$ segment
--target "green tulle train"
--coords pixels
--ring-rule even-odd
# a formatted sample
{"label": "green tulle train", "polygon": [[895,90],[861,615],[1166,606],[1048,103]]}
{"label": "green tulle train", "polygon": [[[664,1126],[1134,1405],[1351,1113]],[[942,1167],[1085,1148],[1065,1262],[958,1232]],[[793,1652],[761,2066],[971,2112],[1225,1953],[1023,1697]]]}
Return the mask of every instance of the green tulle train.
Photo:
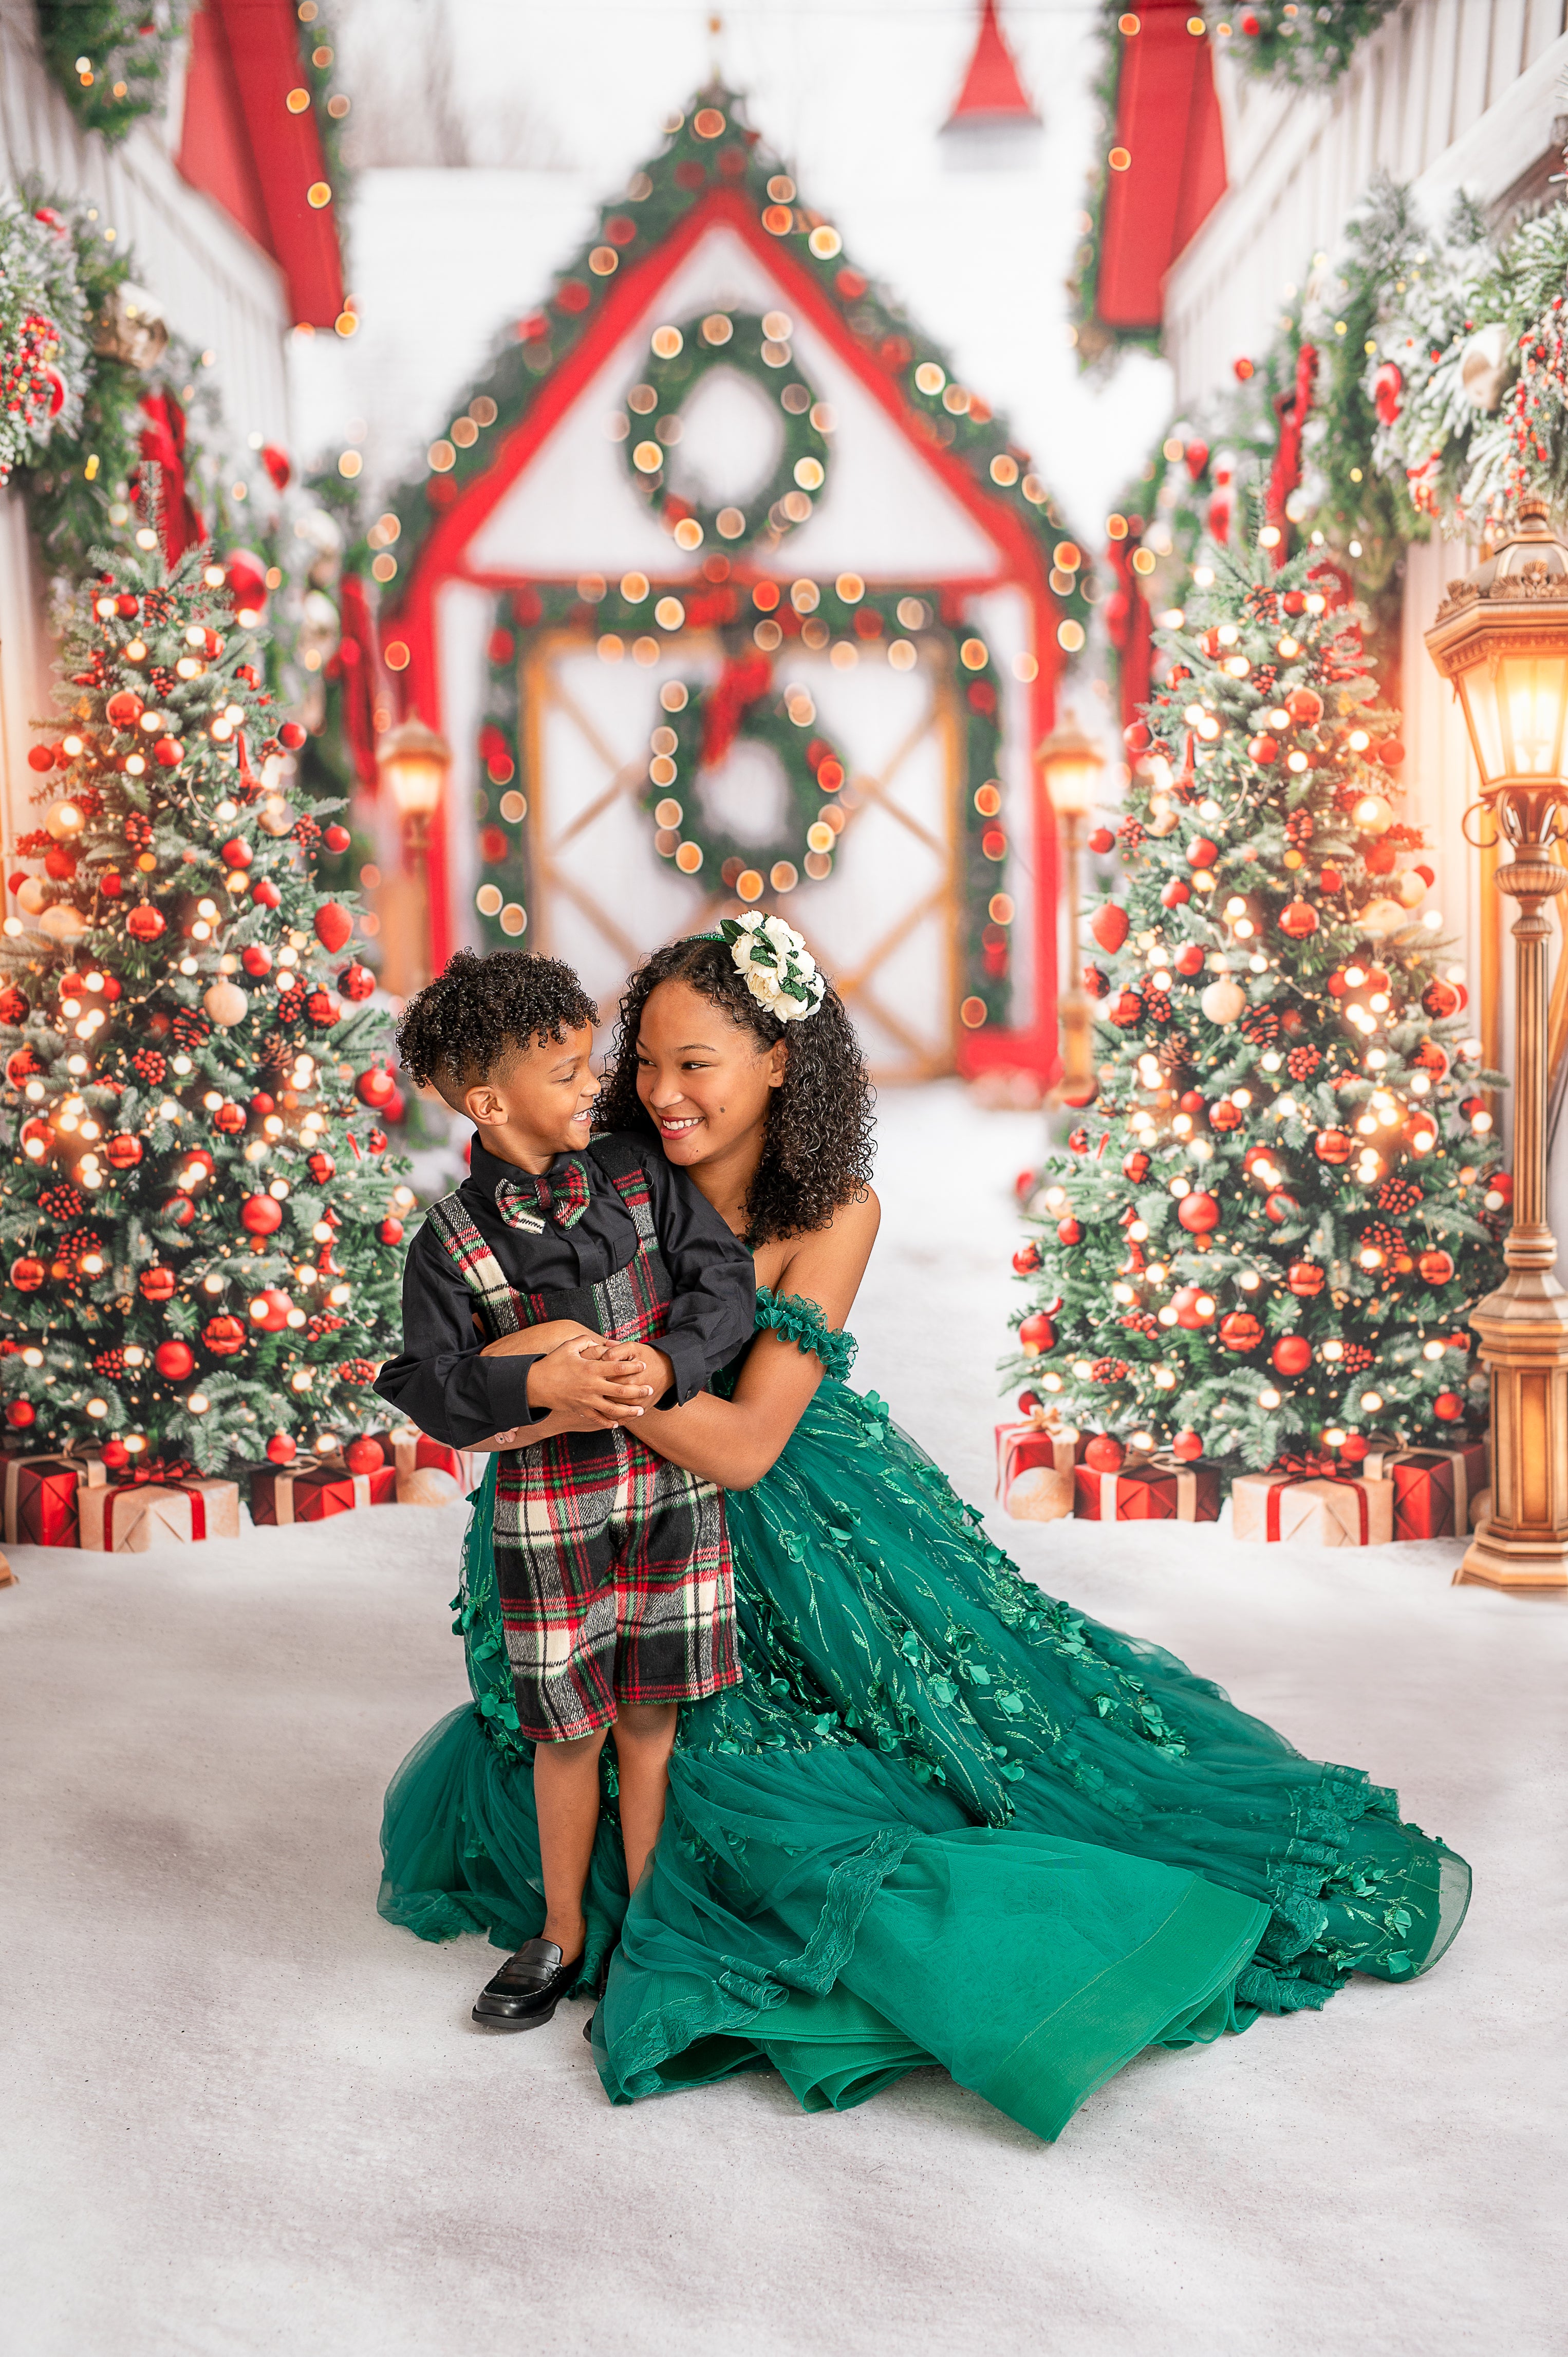
{"label": "green tulle train", "polygon": [[[821,1356],[831,1372],[772,1473],[729,1501],[742,1684],[682,1713],[667,1821],[654,1862],[628,1908],[609,1755],[589,1884],[585,1988],[615,1953],[593,2040],[606,2091],[619,2102],[771,2063],[809,2107],[843,2106],[933,2061],[1042,2136],[1054,2136],[1087,2093],[1144,2046],[1199,2043],[1269,2013],[1321,2006],[1352,1970],[1411,1979],[1437,1960],[1463,1921],[1470,1878],[1464,1861],[1399,1818],[1395,1795],[1355,1770],[1310,1762],[1168,1653],[1091,1622],[1024,1581],[878,1399],[846,1388],[846,1339],[826,1331],[811,1304],[759,1295],[759,1318]],[[381,1912],[430,1939],[479,1929],[509,1950],[540,1931],[543,1911],[528,1742],[518,1735],[489,1550],[493,1470],[475,1497],[457,1608],[475,1701],[441,1722],[402,1766],[387,1795]]]}

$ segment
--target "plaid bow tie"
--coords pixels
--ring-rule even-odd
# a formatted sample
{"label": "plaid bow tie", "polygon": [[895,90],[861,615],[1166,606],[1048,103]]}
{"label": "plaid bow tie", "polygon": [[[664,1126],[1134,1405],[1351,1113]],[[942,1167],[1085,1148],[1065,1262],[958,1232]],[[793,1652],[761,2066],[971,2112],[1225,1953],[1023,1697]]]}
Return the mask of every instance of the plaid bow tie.
{"label": "plaid bow tie", "polygon": [[508,1224],[527,1233],[542,1233],[546,1217],[563,1230],[570,1230],[581,1220],[591,1196],[587,1174],[580,1160],[572,1159],[558,1170],[544,1175],[524,1174],[503,1181],[496,1192],[497,1208]]}

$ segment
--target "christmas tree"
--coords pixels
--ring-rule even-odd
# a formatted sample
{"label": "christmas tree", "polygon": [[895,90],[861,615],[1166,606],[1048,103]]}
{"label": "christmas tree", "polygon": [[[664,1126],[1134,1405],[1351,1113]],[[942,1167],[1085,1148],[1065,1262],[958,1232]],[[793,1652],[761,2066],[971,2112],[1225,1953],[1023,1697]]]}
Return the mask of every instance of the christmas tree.
{"label": "christmas tree", "polygon": [[374,1115],[393,1095],[383,1016],[367,1005],[374,977],[348,952],[355,913],[313,881],[317,853],[348,842],[326,802],[293,809],[285,796],[306,732],[279,715],[265,690],[258,628],[239,626],[223,570],[199,549],[168,572],[147,524],[134,549],[99,557],[64,638],[59,723],[30,754],[43,824],[19,840],[1,958],[0,1043],[11,1167],[0,1214],[1,1383],[8,1441],[31,1447],[93,1442],[114,1466],[146,1451],[214,1469],[234,1456],[289,1460],[298,1431],[350,1439],[375,1416],[370,1382],[398,1321],[400,1212],[413,1206]]}
{"label": "christmas tree", "polygon": [[1508,1199],[1475,1041],[1456,1039],[1466,990],[1439,960],[1437,912],[1417,917],[1434,879],[1418,831],[1397,821],[1393,805],[1403,749],[1366,666],[1357,613],[1337,601],[1337,576],[1248,548],[1208,552],[1179,628],[1160,641],[1170,666],[1145,715],[1125,732],[1134,766],[1124,816],[1092,846],[1122,849],[1125,889],[1100,903],[1090,927],[1101,955],[1084,978],[1100,1005],[1098,1098],[1034,1192],[1035,1237],[1014,1261],[1028,1289],[1011,1372],[1027,1375],[1036,1400],[1133,1447],[1168,1446],[1264,1469],[1281,1456],[1391,1431],[1408,1440],[1485,1422],[1486,1378],[1470,1371],[1469,1310],[1501,1275],[1496,1232]]}

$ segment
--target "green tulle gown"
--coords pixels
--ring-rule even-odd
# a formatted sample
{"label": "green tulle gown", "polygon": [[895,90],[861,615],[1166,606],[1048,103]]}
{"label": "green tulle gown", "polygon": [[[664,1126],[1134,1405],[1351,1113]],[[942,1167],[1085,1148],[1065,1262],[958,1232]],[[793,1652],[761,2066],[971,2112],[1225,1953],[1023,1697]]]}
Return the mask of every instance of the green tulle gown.
{"label": "green tulle gown", "polygon": [[[808,1300],[760,1292],[757,1319],[821,1359],[828,1373],[776,1467],[755,1489],[728,1497],[743,1683],[682,1712],[666,1822],[653,1863],[629,1906],[615,1811],[612,1754],[586,1898],[585,1989],[614,1951],[592,2038],[605,2089],[618,2103],[771,2064],[809,2108],[854,2104],[913,2068],[935,2062],[1043,2137],[1053,2137],[1092,2090],[1144,2047],[1204,2042],[1268,2014],[1320,2007],[1351,1971],[1410,1979],[1434,1964],[1459,1929],[1470,1890],[1465,1861],[1399,1818],[1397,1797],[1357,1770],[1312,1762],[1164,1650],[1101,1627],[1026,1583],[878,1398],[845,1387],[854,1346]],[[428,1939],[482,1930],[507,1950],[539,1933],[544,1916],[528,1742],[518,1736],[489,1547],[494,1466],[475,1497],[457,1606],[475,1701],[444,1719],[403,1763],[386,1797],[381,1912]]]}

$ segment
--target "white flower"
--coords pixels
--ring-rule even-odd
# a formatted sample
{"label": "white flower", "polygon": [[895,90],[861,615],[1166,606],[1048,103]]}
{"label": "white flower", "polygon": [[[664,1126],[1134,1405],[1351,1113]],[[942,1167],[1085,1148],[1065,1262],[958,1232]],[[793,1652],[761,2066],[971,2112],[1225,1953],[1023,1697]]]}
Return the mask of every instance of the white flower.
{"label": "white flower", "polygon": [[804,948],[803,938],[777,915],[769,915],[763,920],[763,929],[770,942],[779,947],[791,952],[798,952]]}
{"label": "white flower", "polygon": [[746,975],[747,985],[753,996],[764,1004],[771,1006],[783,996],[783,985],[778,974],[770,969],[764,967],[753,967]]}

